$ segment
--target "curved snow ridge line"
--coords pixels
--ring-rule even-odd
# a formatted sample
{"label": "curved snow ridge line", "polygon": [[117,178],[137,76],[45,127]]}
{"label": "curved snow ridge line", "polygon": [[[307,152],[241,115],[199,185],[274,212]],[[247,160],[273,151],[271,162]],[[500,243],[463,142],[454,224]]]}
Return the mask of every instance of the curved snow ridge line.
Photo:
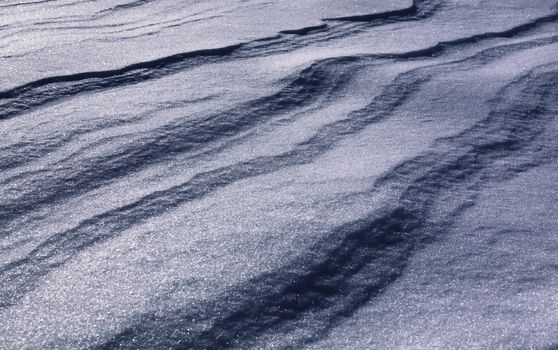
{"label": "curved snow ridge line", "polygon": [[285,30],[278,32],[281,34],[288,34],[305,35],[318,30],[326,29],[328,27],[326,23],[318,25],[305,27],[297,29],[289,30]]}
{"label": "curved snow ridge line", "polygon": [[[77,25],[77,23],[84,22],[91,22],[96,19],[89,19],[70,17],[60,17],[57,22],[53,20],[49,21],[25,23],[17,24],[18,30],[13,29],[16,25],[11,26],[11,31],[0,37],[3,41],[7,41],[13,37],[24,34],[43,33],[46,31],[51,31],[66,30],[70,29],[75,30],[86,30],[90,29],[94,30],[115,29],[112,31],[103,31],[102,34],[106,34],[121,33],[140,29],[144,29],[158,25],[162,25],[175,22],[177,21],[167,21],[143,25],[143,26],[130,27],[130,25],[136,25],[135,23],[127,22],[123,23],[101,24],[96,25],[92,24],[88,25]],[[9,41],[9,45],[15,41]],[[68,24],[68,26],[61,26],[64,24]],[[91,41],[91,39],[87,40],[83,42]],[[118,30],[123,27],[125,29]]]}
{"label": "curved snow ridge line", "polygon": [[100,13],[111,12],[130,9],[131,8],[136,8],[153,2],[153,0],[134,0],[127,3],[114,6],[114,7],[106,9],[100,11]]}
{"label": "curved snow ridge line", "polygon": [[[112,87],[138,83],[143,81],[168,75],[186,67],[194,66],[202,62],[207,63],[216,62],[240,48],[240,44],[219,48],[187,52],[149,61],[134,64],[121,68],[112,70],[87,72],[61,76],[54,76],[38,80],[0,93],[0,106],[5,110],[0,113],[0,119],[5,119],[16,115],[22,112],[49,102],[88,91],[93,91]],[[47,89],[51,85],[55,85],[56,89]]]}
{"label": "curved snow ridge line", "polygon": [[[349,21],[331,20],[321,19],[325,23],[321,25],[306,27],[298,29],[282,31],[281,34],[292,34],[297,35],[296,41],[282,35],[256,40],[245,45],[242,49],[243,57],[270,55],[296,49],[301,47],[355,34],[371,28],[394,23],[423,20],[432,16],[441,8],[443,2],[431,0],[422,0],[420,1],[415,1],[416,13],[409,16],[399,16],[371,19],[367,21]],[[326,22],[333,22],[337,24],[330,25]]]}
{"label": "curved snow ridge line", "polygon": [[[282,348],[300,347],[321,339],[333,327],[377,295],[402,274],[407,260],[417,247],[435,240],[462,211],[473,203],[480,187],[511,178],[522,172],[544,163],[548,158],[536,158],[541,153],[549,152],[558,157],[558,145],[540,137],[551,122],[556,135],[558,131],[553,111],[546,110],[558,97],[557,91],[553,88],[558,80],[558,71],[554,65],[554,71],[539,73],[534,70],[502,90],[502,98],[498,100],[488,118],[462,134],[444,140],[445,145],[452,145],[452,151],[434,151],[404,163],[378,182],[376,186],[392,186],[405,188],[395,207],[385,215],[368,223],[360,221],[334,231],[311,251],[326,253],[301,254],[301,258],[276,271],[250,280],[228,291],[225,295],[191,309],[173,312],[163,315],[147,314],[98,348],[134,348],[146,343],[159,347],[218,348],[260,346],[266,335],[289,334],[287,344],[277,343],[277,336],[272,346]],[[454,193],[454,189],[460,190],[452,209],[443,217],[434,218],[430,212],[436,201],[444,201],[443,194]],[[516,100],[515,95],[507,96],[509,89],[521,91],[525,99]],[[539,151],[526,156],[520,152],[528,148]],[[520,162],[496,162],[506,158]],[[212,319],[213,314],[221,317]]]}
{"label": "curved snow ridge line", "polygon": [[[294,76],[290,84],[275,94],[236,107],[228,111],[207,117],[200,120],[188,121],[181,120],[150,132],[147,136],[138,139],[128,147],[119,147],[114,153],[85,160],[78,158],[75,163],[62,161],[56,165],[54,170],[40,170],[40,176],[31,183],[27,180],[20,189],[9,189],[20,194],[18,197],[9,201],[0,201],[0,218],[6,223],[46,205],[52,205],[70,197],[74,197],[103,186],[113,181],[157,163],[163,162],[178,154],[200,150],[219,140],[229,139],[249,129],[302,107],[311,105],[324,96],[332,93],[348,82],[356,66],[348,63],[358,63],[358,58],[341,58],[326,60],[312,65]],[[3,185],[6,190],[12,182],[25,178],[34,173],[20,173],[14,177],[3,181]],[[129,138],[129,134],[122,137]]]}
{"label": "curved snow ridge line", "polygon": [[[348,224],[330,233],[331,240],[313,247],[312,252],[319,251],[319,263],[306,256],[273,273],[266,273],[231,289],[218,299],[200,303],[191,309],[156,315],[150,314],[143,315],[139,321],[96,348],[102,349],[135,348],[149,342],[154,347],[216,349],[235,347],[244,348],[262,345],[255,343],[259,338],[272,332],[276,334],[289,333],[291,329],[308,330],[300,339],[291,339],[288,344],[274,344],[274,348],[299,348],[324,336],[342,317],[346,316],[373,297],[380,294],[382,290],[397,279],[404,269],[406,261],[405,257],[413,248],[405,237],[414,227],[417,218],[408,217],[406,213],[399,207],[389,215],[369,222],[361,221]],[[221,319],[213,319],[214,315],[223,315]],[[314,258],[318,254],[308,254]]]}
{"label": "curved snow ridge line", "polygon": [[[556,155],[558,147],[548,142],[535,142],[538,135],[542,133],[550,121],[556,123],[555,117],[542,106],[554,103],[557,96],[553,86],[558,79],[558,70],[539,77],[528,76],[520,82],[533,89],[526,98],[535,97],[530,105],[519,104],[497,111],[493,117],[496,125],[484,135],[487,121],[458,137],[455,147],[457,151],[470,147],[471,138],[478,137],[477,144],[468,152],[455,158],[451,152],[440,157],[436,152],[409,162],[410,168],[398,167],[400,184],[409,184],[400,198],[399,206],[384,217],[375,221],[367,228],[349,233],[350,238],[357,238],[358,242],[347,246],[346,241],[336,247],[339,231],[331,235],[336,254],[327,253],[325,259],[308,273],[301,276],[288,275],[283,279],[289,282],[286,288],[280,281],[266,281],[266,285],[280,286],[281,292],[263,299],[269,302],[262,310],[252,304],[252,300],[261,300],[261,295],[245,298],[248,312],[241,308],[196,338],[190,344],[202,344],[211,346],[244,345],[239,339],[244,340],[247,332],[249,338],[257,338],[260,334],[254,334],[254,329],[263,334],[267,331],[278,332],[287,329],[299,329],[308,323],[307,317],[293,325],[293,315],[311,311],[314,324],[305,327],[321,330],[316,336],[304,337],[296,347],[316,340],[340,319],[355,312],[358,307],[381,291],[382,287],[377,289],[373,283],[385,277],[373,263],[366,271],[365,266],[382,254],[376,249],[400,250],[393,262],[390,277],[395,278],[401,274],[408,256],[420,241],[434,239],[433,232],[440,234],[454,215],[458,215],[463,207],[470,205],[471,197],[467,195],[454,212],[440,222],[431,222],[429,209],[440,195],[452,188],[460,188],[469,182],[471,187],[478,187],[480,176],[482,185],[507,179],[542,163],[523,160],[522,164],[513,163],[498,172],[500,178],[494,178],[493,164],[495,158],[514,157],[514,153],[531,145],[535,148],[543,146]],[[357,256],[347,263],[336,266],[339,251],[353,253]],[[344,284],[354,274],[360,274],[364,285],[358,291],[358,284]],[[382,233],[383,240],[391,243],[387,245],[367,245],[367,239],[374,241],[378,232]],[[334,315],[323,315],[313,309],[325,306],[333,310]],[[289,326],[275,327],[276,318],[283,319]],[[506,124],[505,135],[493,137],[493,133],[501,133],[500,126]],[[517,119],[510,125],[507,120],[510,110]],[[353,293],[356,300],[343,301],[347,293]],[[325,301],[320,293],[323,288],[334,295],[328,294]],[[544,120],[533,125],[533,114]],[[542,80],[532,87],[529,81],[534,78]],[[296,261],[293,266],[307,266],[304,261]],[[247,291],[254,283],[258,285],[257,280],[246,283]],[[329,317],[330,324],[323,326],[324,316]],[[284,270],[292,271],[292,267],[276,272],[280,277]],[[334,266],[335,272],[322,266]],[[298,287],[299,283],[306,285],[303,291]],[[231,323],[241,327],[231,330]],[[385,186],[394,184],[384,180]],[[448,162],[447,155],[455,159]],[[260,328],[271,326],[266,331]],[[233,291],[233,297],[240,293]],[[423,230],[426,223],[429,229]],[[238,305],[229,300],[229,304]],[[399,246],[394,248],[390,244]]]}
{"label": "curved snow ridge line", "polygon": [[408,52],[393,54],[388,53],[384,54],[370,55],[370,57],[375,57],[389,59],[415,59],[439,56],[447,52],[451,49],[460,48],[467,45],[475,44],[484,41],[501,38],[510,39],[522,35],[529,34],[529,32],[549,23],[558,22],[558,13],[556,13],[551,15],[545,16],[503,31],[484,33],[448,41],[442,41],[433,46],[423,49]]}
{"label": "curved snow ridge line", "polygon": [[[477,34],[470,36],[447,41],[440,42],[433,46],[418,50],[400,53],[382,53],[365,55],[366,57],[380,59],[394,59],[392,60],[437,57],[447,52],[451,49],[460,48],[467,45],[476,44],[483,41],[501,38],[510,39],[522,35],[528,34],[532,31],[538,29],[542,26],[558,21],[558,11],[556,13],[534,19],[530,21],[502,31]],[[413,16],[398,20],[398,21],[423,19],[432,15],[444,4],[441,2],[423,1],[414,3],[418,10],[417,14]],[[241,51],[250,50],[250,46],[246,45]],[[273,50],[269,50],[271,51],[265,54],[273,54]],[[391,22],[382,22],[382,24],[388,24]]]}
{"label": "curved snow ridge line", "polygon": [[[69,132],[53,132],[42,137],[34,138],[29,137],[25,141],[21,141],[8,145],[0,147],[0,168],[4,171],[26,165],[55,151],[75,140],[81,136],[101,130],[121,126],[128,125],[132,122],[136,122],[140,120],[145,120],[150,114],[158,112],[156,110],[152,110],[135,117],[123,119],[117,118],[109,120],[105,120],[78,128]],[[0,182],[0,185],[6,185],[11,181],[31,174],[24,171],[15,176],[6,178]],[[212,99],[214,97],[210,97],[190,101],[195,102]]]}
{"label": "curved snow ridge line", "polygon": [[[135,202],[85,220],[74,228],[55,235],[43,242],[26,257],[0,267],[0,275],[4,282],[2,289],[9,289],[2,293],[0,300],[5,300],[4,307],[13,304],[33,288],[34,284],[53,269],[62,265],[82,250],[111,238],[132,227],[188,202],[199,199],[219,189],[241,180],[271,173],[289,166],[309,163],[318,156],[325,153],[350,133],[359,131],[369,124],[392,113],[395,108],[417,90],[420,78],[402,76],[388,93],[392,96],[380,96],[376,104],[377,112],[364,120],[354,121],[353,130],[349,124],[345,123],[338,126],[329,128],[318,137],[298,146],[295,150],[279,155],[258,157],[248,161],[198,174],[185,183],[160,191],[152,193]],[[3,205],[4,216],[10,216],[13,209],[11,205]],[[21,210],[28,210],[23,203]],[[56,191],[48,196],[57,196]]]}
{"label": "curved snow ridge line", "polygon": [[33,1],[25,2],[15,3],[4,5],[0,5],[0,8],[5,8],[23,6],[30,6],[45,3],[54,2],[57,0],[40,0],[38,1]]}
{"label": "curved snow ridge line", "polygon": [[[253,41],[220,48],[181,53],[149,61],[137,63],[117,69],[102,71],[96,71],[49,77],[41,79],[7,90],[0,92],[0,120],[13,117],[49,102],[52,102],[82,93],[132,84],[169,75],[198,64],[208,64],[218,62],[226,56],[236,52],[243,48],[241,55],[232,57],[229,59],[255,57],[262,53],[270,54],[274,52],[286,50],[284,43],[279,42],[276,49],[269,51],[270,42],[277,40],[277,36],[269,38],[262,38]],[[300,36],[308,35],[320,29],[316,27],[304,28],[284,31],[278,36],[296,34]],[[431,4],[433,1],[417,1],[415,7],[422,9],[423,4]],[[433,12],[427,6],[423,12]],[[327,29],[328,25],[323,24],[320,28]],[[199,62],[187,62],[197,58]],[[290,49],[301,46],[294,44]],[[49,89],[49,85],[55,87]],[[205,57],[206,61],[200,60]]]}
{"label": "curved snow ridge line", "polygon": [[[0,120],[13,117],[49,102],[67,98],[81,93],[139,83],[147,80],[159,78],[199,64],[215,63],[225,60],[225,56],[235,53],[234,57],[228,59],[254,57],[264,53],[268,55],[275,52],[268,48],[274,44],[262,39],[253,42],[235,45],[227,47],[183,53],[151,61],[134,64],[120,69],[104,71],[81,73],[70,75],[45,78],[0,93],[0,107],[4,108],[0,115]],[[483,40],[488,40],[496,38],[511,38],[517,35],[524,34],[541,26],[558,20],[558,13],[542,17],[501,32],[485,33],[440,43],[431,47],[406,53],[392,54],[373,54],[368,56],[380,59],[402,59],[419,58],[440,55],[447,51],[448,47],[459,47],[460,45],[473,44]],[[47,89],[51,85],[55,85],[55,89]],[[200,59],[206,57],[205,61]]]}
{"label": "curved snow ridge line", "polygon": [[[289,166],[309,163],[349,135],[357,133],[370,124],[388,117],[430,78],[429,70],[437,67],[426,67],[427,73],[422,72],[422,67],[402,74],[366,107],[359,111],[351,113],[347,119],[322,127],[312,138],[296,147],[293,151],[276,156],[259,157],[249,161],[195,175],[189,182],[162,191],[154,192],[138,201],[83,221],[75,228],[57,235],[39,246],[28,257],[7,265],[0,269],[0,273],[18,277],[8,278],[17,281],[16,286],[6,286],[6,288],[20,290],[23,283],[25,291],[53,268],[63,264],[83,248],[110,238],[126,229],[185,203],[197,199],[240,180],[270,173]],[[11,292],[6,294],[17,300],[26,293]],[[42,273],[18,273],[22,270],[34,269]],[[452,65],[447,65],[446,70],[452,69]],[[90,233],[101,228],[101,232]],[[477,56],[473,56],[472,60],[476,62]],[[80,249],[67,249],[76,246]],[[48,257],[49,261],[40,257]]]}
{"label": "curved snow ridge line", "polygon": [[[324,153],[345,137],[358,132],[371,123],[376,122],[391,115],[421,84],[430,79],[418,70],[402,75],[368,106],[359,112],[352,113],[348,119],[324,127],[310,140],[301,144],[291,152],[277,156],[255,158],[251,161],[196,175],[191,181],[167,190],[154,193],[137,202],[82,222],[78,227],[54,237],[51,241],[61,240],[63,243],[54,247],[48,242],[37,248],[32,255],[39,256],[48,256],[56,258],[56,253],[47,253],[62,249],[66,253],[72,255],[78,251],[68,251],[63,248],[73,245],[65,243],[65,239],[75,240],[77,245],[83,240],[97,242],[98,236],[91,235],[91,231],[105,227],[107,221],[116,224],[107,232],[96,233],[105,240],[129,227],[119,225],[124,222],[130,224],[139,223],[183,203],[199,198],[190,196],[197,193],[200,197],[242,179],[270,173],[286,166],[309,163],[318,156]],[[44,274],[48,273],[49,267],[58,266],[59,261],[51,264],[37,261],[41,259],[25,259],[5,267],[2,272],[12,274],[29,262],[33,265],[42,264],[43,274],[34,275],[40,277]],[[14,296],[22,295],[18,293],[8,293]],[[29,277],[34,278],[32,274],[22,274]],[[26,284],[25,279],[18,280]],[[141,213],[136,215],[129,214],[137,212]],[[132,219],[128,220],[131,215]]]}
{"label": "curved snow ridge line", "polygon": [[[198,15],[203,14],[203,12],[195,13],[183,18],[168,19],[158,22],[154,22],[141,24],[137,22],[125,22],[97,24],[92,24],[94,22],[109,16],[110,12],[103,11],[91,16],[80,16],[54,17],[40,22],[36,22],[32,20],[6,26],[11,28],[10,32],[0,37],[1,39],[5,40],[23,33],[29,34],[36,33],[43,33],[46,31],[71,30],[87,30],[89,29],[102,30],[102,33],[96,32],[97,35],[105,34],[105,35],[131,32],[156,27],[153,31],[131,36],[116,38],[112,40],[125,40],[131,38],[136,38],[148,35],[152,35],[167,29],[181,26],[186,24],[221,17],[217,15],[201,18],[197,18]],[[82,42],[87,42],[112,41],[107,38],[97,38],[93,39],[87,39]],[[76,25],[79,23],[91,23],[91,24]],[[57,27],[48,25],[58,25]],[[13,29],[18,27],[18,30]],[[69,24],[65,26],[61,25]]]}
{"label": "curved snow ridge line", "polygon": [[[148,28],[157,26],[188,23],[188,20],[178,18],[156,22],[146,23],[142,25],[138,22],[127,21],[112,23],[101,23],[95,24],[95,22],[110,15],[110,9],[105,9],[95,14],[89,15],[73,15],[44,18],[38,22],[36,18],[9,24],[10,32],[0,37],[5,40],[23,33],[32,35],[34,33],[44,33],[45,31],[70,30],[70,31],[86,29],[97,29],[126,28],[123,30],[103,31],[103,34],[110,34]],[[200,14],[199,13],[186,17],[187,18]],[[85,42],[95,40],[93,39],[87,39]]]}
{"label": "curved snow ridge line", "polygon": [[412,20],[423,19],[433,14],[442,5],[443,1],[421,0],[414,0],[411,6],[401,9],[378,13],[340,17],[326,18],[321,19],[324,23],[319,25],[306,27],[298,29],[281,31],[280,34],[287,34],[306,35],[312,32],[329,28],[327,22],[365,22],[367,27],[389,24],[395,22],[409,21]]}
{"label": "curved snow ridge line", "polygon": [[0,9],[2,7],[27,6],[32,6],[40,4],[49,3],[54,3],[53,5],[56,7],[65,7],[79,5],[86,3],[96,1],[94,0],[85,0],[77,1],[66,3],[58,4],[59,0],[38,0],[36,1],[18,2],[10,4],[4,5],[0,5]]}
{"label": "curved snow ridge line", "polygon": [[[371,103],[367,108],[359,112],[352,113],[349,117],[350,120],[343,120],[337,123],[331,125],[327,125],[320,129],[312,139],[300,145],[306,147],[307,145],[329,139],[334,140],[337,134],[345,135],[357,132],[362,128],[372,121],[366,117],[370,116],[377,121],[377,112],[383,113],[387,116],[392,112],[389,110],[397,106],[391,104],[387,111],[381,107],[382,103],[386,103],[389,96],[397,96],[399,92],[399,89],[396,82],[393,87],[386,88],[384,95],[379,97],[376,101]],[[539,45],[548,42],[542,39],[533,42],[508,45],[507,48],[499,47],[488,49],[474,56],[470,57],[471,63],[485,63],[496,58],[494,55],[490,54],[492,50],[496,50],[500,57],[503,53],[515,50],[528,48],[538,42]],[[38,191],[40,196],[35,196],[34,190],[30,191],[29,201],[18,201],[21,203],[27,203],[22,205],[20,209],[23,210],[27,205],[27,212],[31,211],[32,206],[30,204],[35,203],[35,205],[41,202],[45,203],[44,198],[49,196],[41,196],[41,193],[45,194],[44,186],[41,186],[41,190]],[[139,152],[134,152],[134,148],[131,149],[127,149],[124,153],[131,153],[135,156],[131,158],[125,158],[126,161],[133,160],[127,163],[134,167],[142,166],[145,162],[145,159],[136,159],[138,155],[145,155],[145,153]],[[168,132],[172,133],[173,128],[177,130],[183,135],[191,133],[192,129],[179,128],[181,125],[173,124],[169,128],[164,128],[163,134]],[[165,148],[166,147],[183,147],[183,145],[178,145],[177,138],[173,139],[168,139],[162,143],[166,146],[163,148],[164,153],[168,153],[169,148]],[[105,169],[107,164],[109,164],[106,157],[104,158],[99,158],[103,164],[103,167],[99,166],[94,166],[83,174],[83,177],[87,177],[87,174],[92,172],[96,174],[94,168]],[[17,203],[10,203],[9,205],[4,202],[4,214],[14,213],[14,208],[17,207]],[[148,144],[146,148],[147,153],[161,148],[152,144]],[[65,182],[72,184],[79,180],[80,176],[65,179]],[[327,74],[331,73],[332,67],[327,66],[322,67]],[[51,173],[46,177],[56,179],[62,177]],[[65,191],[63,189],[55,186],[57,195],[60,196],[60,193]],[[67,164],[63,164],[65,168],[76,168],[76,165]],[[279,101],[273,105],[285,105],[284,101]],[[94,180],[99,180],[97,179],[92,179],[89,183],[96,184],[93,186],[98,187]],[[16,178],[25,179],[25,174],[21,174]],[[109,171],[109,173],[118,175],[119,171]],[[327,85],[335,81],[336,78],[325,83]],[[335,63],[340,63],[341,61],[335,59],[331,61]],[[348,63],[352,62],[355,58],[348,58]],[[25,193],[26,189],[21,189],[16,191]],[[244,114],[244,108],[240,108],[240,112]],[[44,185],[44,180],[37,180],[43,185]],[[228,121],[231,117],[230,115],[225,117]],[[487,57],[483,57],[485,52],[488,53]],[[418,80],[414,80],[413,84],[417,84]],[[462,61],[457,61],[453,64],[464,62]],[[207,123],[200,126],[203,129]],[[341,71],[338,75],[346,74]],[[300,91],[302,90],[296,90],[295,94]],[[258,108],[255,113],[262,109]],[[165,159],[164,154],[160,156]],[[354,65],[349,68],[354,69]],[[94,163],[94,165],[99,165],[101,164]],[[28,189],[28,183],[25,188]],[[411,74],[407,74],[407,76],[411,76]],[[266,109],[271,105],[267,105]],[[18,214],[22,214],[17,210]],[[76,193],[71,194],[76,196]],[[403,84],[408,85],[408,83],[404,83]],[[4,219],[8,219],[6,216]]]}
{"label": "curved snow ridge line", "polygon": [[420,5],[431,2],[432,1],[418,0],[413,0],[412,5],[406,8],[389,11],[381,13],[374,13],[370,14],[356,15],[340,17],[324,18],[323,21],[338,21],[361,22],[367,22],[379,20],[386,20],[395,19],[399,18],[403,16],[412,16],[417,14],[420,7]]}

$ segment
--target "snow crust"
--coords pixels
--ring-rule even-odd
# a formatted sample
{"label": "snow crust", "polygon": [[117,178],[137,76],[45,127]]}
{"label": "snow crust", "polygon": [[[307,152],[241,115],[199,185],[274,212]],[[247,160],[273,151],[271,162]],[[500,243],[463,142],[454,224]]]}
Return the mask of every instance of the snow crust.
{"label": "snow crust", "polygon": [[129,348],[488,349],[555,349],[558,345],[558,234],[558,8],[555,1],[415,0],[411,1],[115,0],[4,0],[0,7],[0,348]]}

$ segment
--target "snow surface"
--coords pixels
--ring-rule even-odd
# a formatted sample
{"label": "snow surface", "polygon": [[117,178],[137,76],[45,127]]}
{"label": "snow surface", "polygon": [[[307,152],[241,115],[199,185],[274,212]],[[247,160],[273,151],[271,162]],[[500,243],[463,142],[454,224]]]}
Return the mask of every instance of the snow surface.
{"label": "snow surface", "polygon": [[288,1],[240,0],[3,0],[0,11],[0,349],[153,348],[215,349],[230,348],[391,349],[558,349],[558,41],[558,4],[553,0]]}

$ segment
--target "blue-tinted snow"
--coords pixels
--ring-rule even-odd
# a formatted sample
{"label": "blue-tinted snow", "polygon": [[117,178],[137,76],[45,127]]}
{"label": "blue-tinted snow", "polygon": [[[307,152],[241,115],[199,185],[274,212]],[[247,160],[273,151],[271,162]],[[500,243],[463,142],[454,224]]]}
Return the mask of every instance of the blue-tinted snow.
{"label": "blue-tinted snow", "polygon": [[4,0],[0,6],[0,348],[311,348],[315,349],[550,348],[558,346],[557,272],[558,186],[558,7],[554,0],[524,0],[308,1],[52,0]]}

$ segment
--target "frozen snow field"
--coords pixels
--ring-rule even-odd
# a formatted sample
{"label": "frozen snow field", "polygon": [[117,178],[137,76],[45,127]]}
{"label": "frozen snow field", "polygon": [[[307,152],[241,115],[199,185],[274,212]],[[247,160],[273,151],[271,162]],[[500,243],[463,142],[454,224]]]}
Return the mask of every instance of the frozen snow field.
{"label": "frozen snow field", "polygon": [[274,0],[0,0],[0,349],[558,349],[558,3],[554,0]]}

